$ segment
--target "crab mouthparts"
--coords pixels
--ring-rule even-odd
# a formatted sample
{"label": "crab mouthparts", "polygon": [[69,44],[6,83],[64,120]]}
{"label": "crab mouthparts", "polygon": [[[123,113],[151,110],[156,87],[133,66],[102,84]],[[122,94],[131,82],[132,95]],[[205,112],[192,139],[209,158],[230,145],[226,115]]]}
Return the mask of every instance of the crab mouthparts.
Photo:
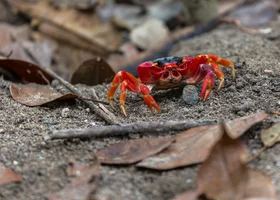
{"label": "crab mouthparts", "polygon": [[173,86],[171,85],[176,85],[181,81],[182,77],[181,74],[176,70],[172,69],[170,70],[166,70],[162,75],[160,79],[160,85],[169,85]]}

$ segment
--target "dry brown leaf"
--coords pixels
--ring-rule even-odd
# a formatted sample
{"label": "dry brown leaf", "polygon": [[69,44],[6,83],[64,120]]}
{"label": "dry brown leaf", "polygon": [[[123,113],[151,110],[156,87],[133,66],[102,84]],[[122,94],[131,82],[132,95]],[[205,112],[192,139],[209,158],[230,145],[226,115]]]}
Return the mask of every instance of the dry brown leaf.
{"label": "dry brown leaf", "polygon": [[137,162],[147,157],[155,154],[170,146],[174,139],[170,137],[166,138],[148,138],[131,140],[120,142],[116,144],[114,144],[103,149],[96,153],[96,155],[101,163],[110,164],[129,164]]}
{"label": "dry brown leaf", "polygon": [[12,83],[10,86],[10,92],[14,100],[25,105],[30,106],[38,106],[55,101],[56,100],[65,100],[72,99],[77,97],[76,95],[71,93],[65,94],[63,94],[59,93],[50,87],[49,86],[33,84],[24,85],[16,84]]}
{"label": "dry brown leaf", "polygon": [[245,197],[244,195],[245,200],[275,200],[277,199],[276,190],[270,179],[260,172],[250,169],[249,172],[249,177],[247,181],[245,192]]}
{"label": "dry brown leaf", "polygon": [[198,194],[197,192],[186,192],[184,193],[179,195],[172,199],[173,200],[200,200],[197,198]]}
{"label": "dry brown leaf", "polygon": [[[218,124],[212,126],[205,126],[197,127],[187,130],[176,136],[176,141],[169,148],[154,156],[145,159],[141,162],[137,164],[138,167],[142,167],[161,170],[166,170],[198,163],[203,162],[206,158],[211,148],[215,143],[220,136]],[[230,132],[231,138],[236,138],[240,136],[248,130],[252,126],[269,116],[265,113],[261,112],[255,114],[243,117],[227,122]]]}
{"label": "dry brown leaf", "polygon": [[267,129],[262,131],[261,134],[261,139],[265,146],[270,147],[274,145],[276,143],[280,141],[280,123],[277,123],[275,124],[271,127]]}
{"label": "dry brown leaf", "polygon": [[0,167],[0,185],[3,185],[11,183],[21,182],[22,180],[21,176],[18,175],[11,170],[12,169],[4,168]]}
{"label": "dry brown leaf", "polygon": [[99,166],[98,161],[91,166],[85,167],[81,169],[80,170],[79,176],[73,180],[70,184],[66,185],[61,191],[51,194],[48,195],[48,200],[88,200],[91,194],[95,191],[96,187],[96,177],[98,176],[99,172]]}
{"label": "dry brown leaf", "polygon": [[110,82],[113,78],[115,74],[110,65],[103,59],[99,57],[84,61],[74,73],[71,79],[71,83],[74,84],[80,83],[92,86],[95,85],[100,84],[105,82],[106,83]]}
{"label": "dry brown leaf", "polygon": [[20,78],[20,80],[24,82],[24,83],[28,83],[33,82],[31,83],[46,84],[50,84],[53,79],[53,77],[47,72],[43,69],[36,65],[25,61],[13,59],[0,59],[0,69],[6,70],[7,71],[13,73]]}
{"label": "dry brown leaf", "polygon": [[243,160],[247,155],[247,151],[244,145],[239,140],[230,138],[224,122],[222,125],[221,131],[223,135],[221,139],[214,145],[209,156],[204,162],[200,168],[197,178],[198,190],[200,194],[205,194],[207,198],[212,199],[223,199],[232,200],[241,199],[244,197],[245,191],[246,181],[248,177],[248,172],[246,166],[243,162]]}
{"label": "dry brown leaf", "polygon": [[245,163],[247,155],[247,150],[241,141],[237,139],[231,139],[225,123],[221,123],[221,129],[222,137],[213,147],[209,155],[198,171],[197,180],[198,188],[196,192],[190,192],[184,193],[173,200],[189,200],[199,200],[198,196],[203,196],[203,199],[216,200],[220,199],[233,200],[276,200],[276,190],[270,179],[265,176],[261,173],[248,168]]}
{"label": "dry brown leaf", "polygon": [[235,139],[239,137],[244,134],[247,130],[253,126],[253,125],[262,121],[269,116],[267,113],[263,112],[258,112],[260,113],[257,113],[246,116],[232,120],[233,121],[226,122],[227,126],[230,131],[230,133],[229,133],[232,138]]}
{"label": "dry brown leaf", "polygon": [[52,7],[45,1],[40,1],[36,3],[29,3],[25,1],[21,1],[20,3],[16,4],[16,9],[26,14],[35,19],[38,19],[44,22],[55,25],[63,30],[63,29],[75,34],[76,36],[85,40],[92,44],[100,47],[109,51],[113,51],[117,49],[121,42],[121,36],[120,32],[115,29],[110,23],[102,23],[99,19],[95,12],[87,13],[79,12],[78,10],[74,9],[58,10]]}

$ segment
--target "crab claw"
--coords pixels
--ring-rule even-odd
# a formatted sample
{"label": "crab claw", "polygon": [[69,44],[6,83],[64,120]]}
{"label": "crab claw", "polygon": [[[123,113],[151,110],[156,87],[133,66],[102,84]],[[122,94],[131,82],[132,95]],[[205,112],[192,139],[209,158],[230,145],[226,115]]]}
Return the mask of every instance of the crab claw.
{"label": "crab claw", "polygon": [[157,110],[159,113],[160,111],[160,109],[153,97],[149,94],[150,92],[149,88],[146,85],[142,84],[140,86],[140,90],[143,96],[144,101],[149,108],[152,113],[153,113],[153,108]]}
{"label": "crab claw", "polygon": [[200,96],[200,100],[204,99],[203,100],[205,101],[207,99],[213,88],[214,87],[215,75],[214,71],[211,69],[206,67],[205,72],[206,70],[206,77],[205,75],[204,79],[201,92]]}

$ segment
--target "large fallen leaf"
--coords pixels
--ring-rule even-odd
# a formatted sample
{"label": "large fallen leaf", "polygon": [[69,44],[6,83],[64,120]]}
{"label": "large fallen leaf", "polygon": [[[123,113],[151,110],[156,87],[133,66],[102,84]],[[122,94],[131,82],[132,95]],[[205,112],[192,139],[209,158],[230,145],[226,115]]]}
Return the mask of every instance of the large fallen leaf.
{"label": "large fallen leaf", "polygon": [[264,175],[263,173],[250,169],[248,170],[249,177],[246,185],[244,198],[247,200],[275,200],[277,199],[276,195],[277,196],[275,187],[269,178]]}
{"label": "large fallen leaf", "polygon": [[53,77],[47,72],[43,69],[36,65],[25,61],[13,59],[0,59],[0,69],[2,69],[12,73],[16,75],[22,82],[26,83],[30,83],[46,84],[50,84],[53,79]]}
{"label": "large fallen leaf", "polygon": [[199,200],[198,197],[198,196],[197,192],[186,192],[177,196],[173,199],[171,200]]}
{"label": "large fallen leaf", "polygon": [[76,95],[71,93],[65,94],[63,94],[59,93],[50,87],[49,86],[33,84],[24,85],[11,83],[10,88],[10,92],[14,100],[25,105],[30,106],[38,106],[55,101],[56,100],[65,100],[72,99],[77,97]]}
{"label": "large fallen leaf", "polygon": [[198,189],[199,193],[204,194],[210,199],[223,199],[232,200],[241,199],[244,197],[245,191],[246,181],[248,177],[248,172],[245,164],[242,159],[246,158],[248,152],[242,142],[236,139],[231,139],[226,128],[224,122],[221,129],[222,137],[213,147],[209,155],[200,168],[198,173],[197,178]]}
{"label": "large fallen leaf", "polygon": [[106,83],[110,82],[113,78],[115,74],[110,65],[103,59],[99,57],[84,61],[74,73],[71,79],[71,83],[74,84],[80,83],[92,86],[95,85],[100,84],[105,82]]}
{"label": "large fallen leaf", "polygon": [[277,123],[275,124],[271,127],[267,129],[262,131],[261,134],[261,139],[265,146],[270,147],[274,145],[276,143],[280,141],[280,123]]}
{"label": "large fallen leaf", "polygon": [[98,176],[99,172],[99,164],[96,162],[91,166],[80,168],[80,170],[78,174],[79,176],[73,180],[70,184],[66,185],[62,190],[57,192],[53,194],[49,194],[48,196],[48,200],[86,200],[90,199],[91,194],[95,191],[96,187],[96,177]]}
{"label": "large fallen leaf", "polygon": [[186,192],[175,198],[172,200],[199,200],[198,196],[203,196],[205,200],[216,200],[220,199],[233,200],[276,200],[276,190],[270,179],[265,176],[261,173],[248,168],[245,163],[248,152],[242,142],[237,139],[232,139],[226,126],[223,122],[221,129],[222,136],[213,147],[209,155],[198,171],[197,180],[198,190],[195,192]]}
{"label": "large fallen leaf", "polygon": [[[154,156],[145,159],[141,162],[137,164],[138,167],[142,167],[161,170],[166,170],[198,163],[203,162],[206,158],[211,148],[215,143],[220,136],[218,124],[212,126],[206,126],[196,127],[183,132],[176,136],[176,141],[169,148]],[[251,127],[255,124],[265,119],[269,115],[265,113],[262,112],[243,117],[227,122],[230,132],[231,138],[237,138],[247,131]]]}
{"label": "large fallen leaf", "polygon": [[21,176],[18,175],[11,170],[12,169],[4,168],[0,167],[0,185],[8,184],[10,183],[21,182],[22,180]]}
{"label": "large fallen leaf", "polygon": [[[75,9],[65,9],[59,10],[52,7],[48,2],[44,1],[39,1],[35,3],[25,2],[27,1],[22,1],[16,4],[15,3],[15,8],[19,11],[24,13],[34,19],[39,19],[38,29],[42,31],[40,27],[41,22],[46,23],[53,25],[61,30],[65,30],[65,33],[69,32],[74,37],[79,38],[91,45],[96,46],[107,51],[112,51],[116,50],[121,42],[121,34],[112,24],[108,23],[104,23],[100,21],[96,13],[97,12],[80,12]],[[50,36],[57,37],[56,32],[52,32]]]}
{"label": "large fallen leaf", "polygon": [[174,139],[170,137],[166,138],[148,138],[132,140],[125,141],[117,143],[103,149],[96,153],[96,155],[101,163],[110,164],[129,164],[137,162],[147,157],[155,154],[170,146]]}

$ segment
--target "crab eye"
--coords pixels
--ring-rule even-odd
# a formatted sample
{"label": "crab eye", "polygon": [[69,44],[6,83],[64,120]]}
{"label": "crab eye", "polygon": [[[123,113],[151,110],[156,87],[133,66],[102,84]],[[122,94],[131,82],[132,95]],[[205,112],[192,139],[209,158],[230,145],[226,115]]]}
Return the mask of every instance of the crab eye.
{"label": "crab eye", "polygon": [[172,75],[173,77],[177,77],[181,75],[180,74],[179,72],[174,70],[173,72],[172,70]]}
{"label": "crab eye", "polygon": [[170,72],[168,71],[167,71],[163,73],[162,78],[166,79],[170,76]]}

